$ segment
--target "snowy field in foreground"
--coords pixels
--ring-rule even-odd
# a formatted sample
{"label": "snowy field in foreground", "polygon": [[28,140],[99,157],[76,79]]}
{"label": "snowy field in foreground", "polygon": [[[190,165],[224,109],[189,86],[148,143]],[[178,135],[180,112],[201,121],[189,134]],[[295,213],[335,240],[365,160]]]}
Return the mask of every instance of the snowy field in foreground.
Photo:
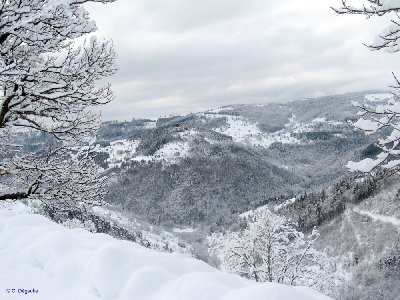
{"label": "snowy field in foreground", "polygon": [[[331,299],[310,289],[301,287],[296,288],[274,284],[258,284],[233,275],[226,274],[211,267],[203,262],[177,254],[163,253],[148,249],[134,243],[115,239],[105,234],[94,234],[81,229],[67,229],[39,215],[29,214],[29,209],[21,203],[9,204],[0,204],[0,299],[9,300],[15,299],[80,300],[100,299],[104,300],[119,299],[158,299],[162,300],[173,299],[201,299],[208,300],[212,299],[237,300],[241,299],[296,300],[326,300]],[[18,289],[30,290],[35,289],[37,293],[27,295],[18,293]]]}

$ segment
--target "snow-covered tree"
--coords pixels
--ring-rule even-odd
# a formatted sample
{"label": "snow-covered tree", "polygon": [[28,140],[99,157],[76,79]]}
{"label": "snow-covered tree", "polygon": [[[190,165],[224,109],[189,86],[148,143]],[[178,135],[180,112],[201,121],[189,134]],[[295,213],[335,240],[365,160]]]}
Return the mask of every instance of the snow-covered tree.
{"label": "snow-covered tree", "polygon": [[95,24],[89,19],[88,14],[81,5],[87,2],[109,2],[113,0],[1,0],[0,5],[0,43],[1,47],[0,70],[0,85],[3,91],[3,96],[0,113],[0,128],[13,127],[20,127],[31,128],[49,133],[60,139],[78,138],[92,132],[98,125],[97,117],[84,109],[109,102],[112,98],[112,93],[109,86],[96,87],[96,81],[114,73],[115,69],[114,63],[115,57],[111,42],[99,42],[94,36],[83,45],[76,46],[74,40],[96,30]]}
{"label": "snow-covered tree", "polygon": [[[79,148],[83,145],[87,145],[94,135],[100,124],[98,116],[89,110],[93,107],[108,103],[114,98],[109,85],[99,86],[98,81],[116,72],[115,61],[116,56],[110,41],[99,41],[93,34],[88,40],[77,39],[96,31],[95,23],[91,20],[83,5],[88,2],[108,3],[115,0],[0,0],[0,86],[2,93],[0,100],[0,199],[10,199],[30,197],[39,198],[43,201],[61,202],[65,204],[98,202],[104,195],[100,173],[92,158],[92,151],[88,150],[84,154]],[[44,133],[52,138],[52,142],[40,151],[31,154],[12,144],[13,136],[28,130]]]}
{"label": "snow-covered tree", "polygon": [[[383,151],[374,159],[368,158],[358,162],[349,162],[347,166],[351,171],[360,171],[365,173],[369,173],[379,166],[394,171],[399,171],[400,165],[400,149],[399,145],[400,141],[400,102],[398,96],[400,89],[400,81],[393,72],[394,79],[393,92],[393,99],[385,103],[380,104],[376,106],[355,102],[352,104],[360,109],[358,121],[353,124],[356,128],[363,131],[367,134],[373,134],[386,129],[389,133],[383,138],[378,141],[377,146]],[[391,16],[390,24],[378,35],[373,44],[366,46],[373,50],[384,50],[393,53],[400,51],[399,40],[400,42],[400,2],[391,0],[366,0],[350,1],[342,0],[341,6],[333,9],[339,14],[355,14],[364,15],[368,18],[376,16],[380,17],[386,15]]]}
{"label": "snow-covered tree", "polygon": [[318,237],[318,233],[315,229],[308,237],[295,229],[295,224],[286,218],[275,214],[268,210],[255,211],[246,229],[241,232],[229,232],[225,234],[218,233],[212,235],[208,238],[209,252],[219,258],[221,262],[221,268],[227,272],[234,273],[259,282],[276,282],[291,285],[299,285],[315,287],[325,291],[332,289],[334,282],[332,274],[333,265],[326,255],[312,247]]}
{"label": "snow-covered tree", "polygon": [[83,148],[79,149],[77,153],[71,153],[71,149],[66,147],[62,147],[51,148],[51,147],[44,149],[44,154],[39,157],[31,153],[16,155],[9,163],[11,173],[13,177],[10,183],[10,187],[16,188],[22,192],[17,193],[17,198],[29,198],[39,200],[52,209],[58,209],[59,211],[83,207],[83,204],[96,205],[100,205],[106,193],[104,186],[104,180],[105,180],[92,158],[93,152],[91,147]]}

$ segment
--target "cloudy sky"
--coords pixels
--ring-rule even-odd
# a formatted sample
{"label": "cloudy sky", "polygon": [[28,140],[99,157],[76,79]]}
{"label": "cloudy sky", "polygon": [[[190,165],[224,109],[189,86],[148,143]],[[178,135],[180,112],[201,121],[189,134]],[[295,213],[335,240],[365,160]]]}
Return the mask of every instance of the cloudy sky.
{"label": "cloudy sky", "polygon": [[110,4],[90,4],[87,8],[99,27],[98,35],[112,39],[118,54],[119,71],[111,80],[117,99],[103,109],[103,119],[108,120],[129,120],[133,118],[147,118],[201,111],[230,104],[280,102],[309,97],[370,89],[384,89],[392,82],[391,71],[400,70],[400,61],[392,54],[368,51],[361,42],[371,42],[384,26],[384,21],[379,18],[368,20],[360,16],[336,16],[330,7],[339,4],[338,0],[125,0],[120,0]]}

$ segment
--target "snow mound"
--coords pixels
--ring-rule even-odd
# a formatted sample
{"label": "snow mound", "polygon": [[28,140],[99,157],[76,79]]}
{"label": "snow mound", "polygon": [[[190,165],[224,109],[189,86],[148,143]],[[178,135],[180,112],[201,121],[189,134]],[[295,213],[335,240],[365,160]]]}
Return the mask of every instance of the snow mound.
{"label": "snow mound", "polygon": [[28,292],[29,299],[42,300],[72,300],[76,299],[95,300],[151,299],[155,300],[176,299],[222,299],[226,300],[243,299],[296,300],[324,300],[331,299],[309,288],[297,288],[275,284],[258,284],[233,275],[223,273],[198,260],[180,255],[157,252],[131,242],[118,240],[104,234],[96,234],[80,229],[68,229],[52,222],[41,215],[31,214],[19,204],[0,207],[0,298],[9,300],[26,298]]}

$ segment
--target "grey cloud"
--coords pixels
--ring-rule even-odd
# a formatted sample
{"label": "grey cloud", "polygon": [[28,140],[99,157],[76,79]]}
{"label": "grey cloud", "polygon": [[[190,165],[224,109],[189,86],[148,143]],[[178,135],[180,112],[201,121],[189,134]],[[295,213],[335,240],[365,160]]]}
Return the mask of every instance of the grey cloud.
{"label": "grey cloud", "polygon": [[178,31],[183,32],[203,27],[209,27],[209,26],[222,23],[228,20],[233,20],[244,17],[252,13],[256,10],[265,9],[268,4],[269,10],[276,5],[276,1],[254,0],[221,0],[217,1],[213,0],[199,0],[195,1],[179,0],[149,0],[137,2],[141,13],[146,14],[151,17],[153,24],[158,30],[169,31]]}
{"label": "grey cloud", "polygon": [[90,6],[89,10],[98,24],[100,34],[113,40],[119,56],[118,63],[121,69],[111,80],[117,97],[116,101],[108,105],[103,112],[104,119],[126,119],[193,112],[233,103],[262,103],[274,101],[285,101],[306,97],[367,89],[383,89],[391,83],[390,72],[400,68],[400,62],[396,62],[393,55],[368,51],[361,43],[372,39],[378,27],[382,25],[380,20],[367,21],[361,18],[335,16],[329,7],[338,1],[291,0],[273,1],[257,0],[245,1],[239,0],[203,1],[171,0],[120,0],[108,6]]}

